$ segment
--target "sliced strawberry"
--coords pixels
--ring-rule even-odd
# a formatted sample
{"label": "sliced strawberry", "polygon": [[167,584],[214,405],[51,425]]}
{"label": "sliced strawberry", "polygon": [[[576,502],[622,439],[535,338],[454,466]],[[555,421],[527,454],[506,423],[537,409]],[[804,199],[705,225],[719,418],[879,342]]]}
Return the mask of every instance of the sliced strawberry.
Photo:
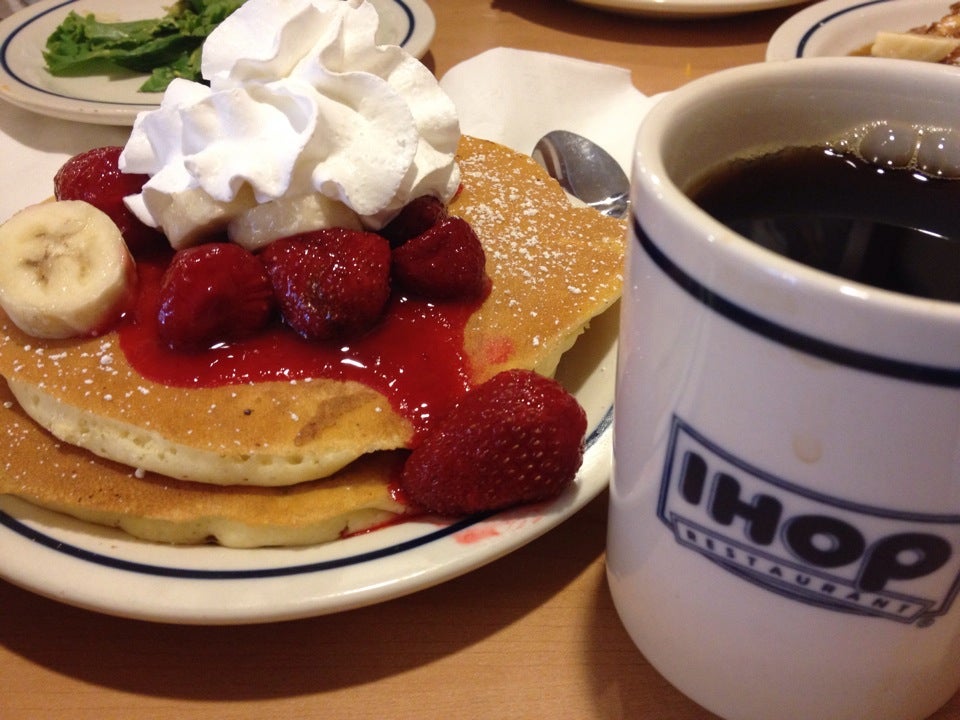
{"label": "sliced strawberry", "polygon": [[484,250],[472,227],[460,217],[451,216],[434,225],[426,231],[393,250],[393,276],[399,288],[424,298],[440,300],[474,298],[480,296],[487,287]]}
{"label": "sliced strawberry", "polygon": [[279,239],[270,244],[260,255],[269,275],[282,314],[286,322],[306,339],[319,340],[347,337],[363,333],[374,325],[382,316],[390,295],[390,248],[387,240],[377,234],[341,228],[329,228]]}
{"label": "sliced strawberry", "polygon": [[390,241],[391,247],[397,247],[412,238],[424,232],[447,217],[447,209],[441,200],[434,196],[427,195],[416,198],[409,202],[391,222],[381,229],[380,233]]}
{"label": "sliced strawberry", "polygon": [[210,243],[181,250],[175,254],[163,277],[160,290],[159,335],[172,349],[189,351],[208,348],[217,343],[239,339],[256,333],[270,321],[275,305],[272,288],[265,269],[257,257],[234,243]]}
{"label": "sliced strawberry", "polygon": [[572,481],[582,462],[586,417],[578,402],[557,382],[529,371],[503,371],[472,391],[446,415],[412,452],[405,464],[400,482],[401,488],[415,504],[427,510],[444,515],[461,515],[500,509],[523,503],[545,500],[556,496]]}
{"label": "sliced strawberry", "polygon": [[72,157],[60,169],[54,177],[54,193],[57,200],[83,200],[95,206],[108,215],[119,228],[132,254],[138,257],[169,246],[162,233],[143,224],[123,203],[123,198],[128,195],[139,193],[148,175],[122,173],[118,167],[118,158],[123,148],[116,146],[106,146],[92,149]]}

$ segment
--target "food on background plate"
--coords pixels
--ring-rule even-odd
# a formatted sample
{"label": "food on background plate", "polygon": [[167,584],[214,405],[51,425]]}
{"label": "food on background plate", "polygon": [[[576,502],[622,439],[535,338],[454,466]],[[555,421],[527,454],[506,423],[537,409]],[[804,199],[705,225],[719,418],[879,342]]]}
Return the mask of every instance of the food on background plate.
{"label": "food on background plate", "polygon": [[[146,243],[133,252],[138,272],[136,303],[115,327],[89,329],[94,334],[48,341],[26,333],[4,317],[0,370],[14,399],[4,402],[6,454],[11,459],[0,475],[0,491],[96,523],[111,524],[146,539],[182,543],[210,540],[232,546],[314,544],[424,510],[449,511],[420,493],[424,477],[404,465],[423,455],[453,407],[493,378],[501,418],[529,409],[530,424],[515,423],[514,433],[541,428],[540,443],[557,450],[555,472],[549,479],[537,470],[487,494],[486,510],[547,496],[522,489],[527,480],[554,494],[571,481],[580,463],[583,437],[578,414],[555,398],[569,396],[555,381],[531,400],[529,387],[552,375],[561,357],[592,318],[611,307],[622,287],[623,225],[589,209],[571,207],[560,187],[529,158],[487,141],[460,136],[452,108],[423,66],[395,47],[374,47],[375,11],[367,2],[335,0],[291,3],[288,14],[272,13],[277,35],[287,23],[332,23],[350,36],[351,67],[324,67],[312,49],[268,47],[264,25],[253,0],[219,28],[205,47],[204,67],[220,67],[209,87],[174,88],[159,110],[141,116],[123,153],[97,151],[139,180],[127,202],[146,228],[165,231],[164,209],[188,192],[201,208],[176,249]],[[304,265],[313,267],[318,252],[298,254],[301,245],[386,248],[389,291],[379,310],[361,326],[321,338],[297,326],[301,302],[284,316],[284,294]],[[251,259],[265,270],[274,295],[262,296],[262,277],[244,285],[269,306],[265,325],[173,344],[161,332],[167,269],[226,256],[246,268]],[[267,136],[211,132],[213,143],[188,149],[173,142],[163,127],[249,127],[229,119],[270,116]],[[277,206],[305,208],[310,197],[335,205],[351,226],[321,227],[311,212],[293,212],[297,225],[275,228]],[[206,65],[209,48],[245,47],[248,57]],[[323,76],[325,83],[342,82],[334,105],[302,79]],[[318,146],[316,135],[333,124],[341,129],[341,147]],[[389,141],[387,124],[399,138],[388,163],[377,163]],[[389,104],[368,117],[363,99],[373,94]],[[281,122],[283,112],[296,112],[296,134]],[[382,72],[379,80],[355,70],[370,64]],[[265,234],[250,214],[266,210]],[[230,109],[218,93],[241,99]],[[232,161],[228,174],[218,175],[224,157]],[[225,305],[246,307],[246,294]],[[190,293],[171,292],[174,306]],[[504,469],[523,457],[500,458]],[[233,156],[255,160],[246,169]]]}
{"label": "food on background plate", "polygon": [[110,66],[150,75],[140,88],[140,92],[151,93],[163,92],[175,76],[200,81],[200,53],[203,41],[214,28],[242,4],[244,0],[177,0],[162,17],[130,21],[108,21],[91,14],[81,15],[72,10],[48,38],[43,53],[46,68],[51,74],[60,76],[104,73]]}
{"label": "food on background plate", "polygon": [[937,21],[901,32],[888,30],[878,32],[873,43],[852,54],[914,60],[954,65],[960,65],[960,3],[954,3],[949,8],[949,12]]}

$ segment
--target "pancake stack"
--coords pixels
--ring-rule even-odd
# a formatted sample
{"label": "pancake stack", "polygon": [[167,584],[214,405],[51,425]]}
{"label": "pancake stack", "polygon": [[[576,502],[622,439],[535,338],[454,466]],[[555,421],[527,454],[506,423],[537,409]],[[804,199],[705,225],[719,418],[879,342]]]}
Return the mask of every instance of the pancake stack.
{"label": "pancake stack", "polygon": [[[174,387],[146,379],[128,363],[115,331],[95,338],[49,341],[25,336],[0,312],[0,373],[6,381],[0,389],[0,444],[6,460],[0,470],[0,492],[94,523],[118,527],[139,538],[170,543],[214,542],[234,548],[321,543],[396,519],[409,511],[391,488],[417,432],[412,423],[381,393],[363,383],[322,378],[300,381],[273,381],[206,387]],[[621,294],[625,227],[621,222],[572,205],[563,191],[532,159],[492,142],[463,137],[458,154],[463,187],[448,209],[469,222],[485,247],[491,292],[466,323],[463,346],[473,386],[503,370],[520,367],[552,376],[561,357],[595,317],[609,308]]]}

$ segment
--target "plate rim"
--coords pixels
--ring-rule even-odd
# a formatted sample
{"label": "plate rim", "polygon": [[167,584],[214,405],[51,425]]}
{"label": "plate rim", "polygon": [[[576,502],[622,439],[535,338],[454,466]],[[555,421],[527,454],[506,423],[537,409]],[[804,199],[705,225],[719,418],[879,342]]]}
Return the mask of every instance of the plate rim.
{"label": "plate rim", "polygon": [[673,18],[700,17],[711,17],[746,13],[784,7],[803,3],[806,0],[591,0],[571,0],[576,3],[604,10],[629,14]]}
{"label": "plate rim", "polygon": [[[10,44],[22,33],[39,20],[53,13],[62,12],[65,16],[72,8],[95,0],[41,0],[15,12],[0,22],[0,80],[0,98],[27,110],[59,119],[106,125],[132,125],[138,112],[158,108],[159,94],[156,101],[134,102],[121,102],[73,97],[37,86],[21,76],[26,68],[15,68],[10,57]],[[386,4],[397,7],[407,21],[404,37],[398,43],[416,57],[421,58],[428,50],[436,30],[436,21],[431,9],[424,0],[370,0],[375,7],[383,8]],[[122,0],[115,0],[119,9],[131,7]],[[89,78],[77,77],[78,82],[90,82]],[[43,60],[38,49],[38,65]],[[157,0],[157,5],[162,7],[163,0]]]}

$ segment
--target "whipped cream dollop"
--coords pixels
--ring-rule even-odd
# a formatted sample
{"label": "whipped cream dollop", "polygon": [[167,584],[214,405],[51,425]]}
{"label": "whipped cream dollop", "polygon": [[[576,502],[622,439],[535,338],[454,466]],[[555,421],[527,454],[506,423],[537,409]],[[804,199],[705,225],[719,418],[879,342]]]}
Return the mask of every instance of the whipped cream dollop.
{"label": "whipped cream dollop", "polygon": [[201,72],[208,85],[177,79],[169,85],[158,109],[139,114],[120,159],[121,171],[150,175],[140,194],[126,198],[127,205],[146,224],[164,229],[174,247],[190,246],[212,230],[224,229],[240,243],[256,248],[283,234],[313,229],[308,225],[352,225],[376,229],[388,222],[411,198],[431,193],[446,202],[456,193],[460,178],[455,156],[460,132],[455,106],[426,67],[398,45],[376,45],[379,14],[367,0],[248,0],[211,33],[203,46]]}

